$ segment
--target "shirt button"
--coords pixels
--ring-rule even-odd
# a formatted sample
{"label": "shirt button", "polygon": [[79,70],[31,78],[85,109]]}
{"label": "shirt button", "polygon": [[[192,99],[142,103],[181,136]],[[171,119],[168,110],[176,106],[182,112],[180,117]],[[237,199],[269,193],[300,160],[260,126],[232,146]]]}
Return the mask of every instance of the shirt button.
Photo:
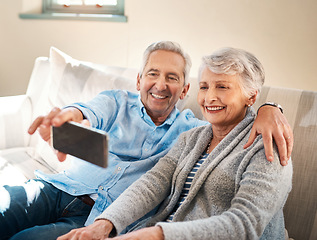
{"label": "shirt button", "polygon": [[122,171],[120,170],[123,168],[119,167],[117,169],[118,171]]}
{"label": "shirt button", "polygon": [[99,186],[99,190],[103,190],[104,189],[103,186]]}

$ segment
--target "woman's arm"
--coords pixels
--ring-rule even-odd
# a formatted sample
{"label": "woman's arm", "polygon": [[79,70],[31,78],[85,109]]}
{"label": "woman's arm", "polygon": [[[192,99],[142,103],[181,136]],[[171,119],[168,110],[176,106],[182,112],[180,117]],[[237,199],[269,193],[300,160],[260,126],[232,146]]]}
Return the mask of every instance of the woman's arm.
{"label": "woman's arm", "polygon": [[240,172],[236,177],[236,185],[237,189],[234,198],[229,200],[232,206],[226,211],[219,215],[199,220],[169,223],[161,222],[156,225],[163,229],[165,240],[174,239],[183,239],[181,240],[191,239],[258,239],[261,235],[267,225],[276,213],[281,211],[291,188],[292,168],[292,163],[285,167],[280,165],[277,154],[274,155],[275,159],[272,163],[266,160],[264,151],[262,145],[262,150],[255,153],[249,152],[254,155],[245,161],[245,167],[241,166]]}
{"label": "woman's arm", "polygon": [[171,176],[173,175],[173,167],[175,164],[168,158],[164,157],[149,171],[122,193],[100,216],[96,218],[94,223],[86,227],[73,230],[57,239],[64,240],[70,239],[75,240],[104,239],[110,235],[117,235],[132,223],[139,219],[154,208],[165,199],[170,189]]}
{"label": "woman's arm", "polygon": [[172,148],[164,157],[160,159],[156,165],[128,188],[96,219],[107,219],[112,222],[118,234],[119,233],[132,223],[139,219],[152,210],[159,204],[166,199],[171,190],[172,180],[178,161],[183,152],[184,147],[186,144],[186,135],[182,133],[176,144]]}
{"label": "woman's arm", "polygon": [[168,157],[163,157],[155,166],[135,182],[118,197],[96,220],[101,219],[107,219],[112,222],[116,229],[117,233],[119,233],[126,228],[126,227],[142,217],[153,209],[159,204],[168,196],[173,173],[175,169],[175,162]]}

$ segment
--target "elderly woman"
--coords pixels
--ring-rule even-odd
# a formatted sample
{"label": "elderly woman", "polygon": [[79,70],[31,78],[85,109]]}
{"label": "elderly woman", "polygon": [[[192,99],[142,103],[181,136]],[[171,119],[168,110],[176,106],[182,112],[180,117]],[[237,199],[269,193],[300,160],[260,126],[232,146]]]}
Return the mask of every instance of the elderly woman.
{"label": "elderly woman", "polygon": [[291,189],[292,167],[291,161],[286,167],[280,165],[276,148],[273,163],[266,160],[262,137],[260,135],[249,149],[242,148],[248,139],[255,117],[255,113],[251,107],[254,103],[264,81],[264,72],[261,63],[251,54],[243,50],[230,48],[226,48],[218,51],[210,56],[204,57],[199,76],[199,91],[197,99],[204,117],[212,124],[193,129],[181,135],[176,145],[149,171],[131,186],[109,207],[98,217],[93,225],[76,232],[71,239],[103,239],[109,235],[119,233],[129,225],[140,218],[159,205],[159,209],[155,215],[139,223],[137,228],[142,228],[114,239],[163,239],[167,240],[204,239],[284,239],[284,222],[282,209]]}

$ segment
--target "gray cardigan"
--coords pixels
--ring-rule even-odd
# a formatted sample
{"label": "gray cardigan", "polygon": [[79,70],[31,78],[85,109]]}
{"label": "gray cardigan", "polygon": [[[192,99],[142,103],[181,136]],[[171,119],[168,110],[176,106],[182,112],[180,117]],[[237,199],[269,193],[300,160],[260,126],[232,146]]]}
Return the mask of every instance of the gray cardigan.
{"label": "gray cardigan", "polygon": [[140,222],[139,227],[158,225],[163,229],[165,240],[208,239],[284,239],[284,222],[282,210],[291,188],[292,172],[292,164],[290,160],[286,168],[280,165],[276,148],[274,150],[274,162],[266,161],[262,137],[258,136],[252,146],[247,149],[243,149],[243,145],[247,142],[255,116],[253,110],[248,110],[246,116],[217,146],[209,155],[196,174],[188,196],[184,202],[177,210],[174,216],[173,223],[164,222],[173,209],[177,202],[188,174],[201,154],[206,148],[212,137],[212,130],[211,125],[195,128],[182,134],[176,144],[165,157],[161,158],[155,166],[132,185],[98,217],[110,220],[114,225],[118,234],[126,227],[143,216],[159,204],[160,208],[154,216]]}

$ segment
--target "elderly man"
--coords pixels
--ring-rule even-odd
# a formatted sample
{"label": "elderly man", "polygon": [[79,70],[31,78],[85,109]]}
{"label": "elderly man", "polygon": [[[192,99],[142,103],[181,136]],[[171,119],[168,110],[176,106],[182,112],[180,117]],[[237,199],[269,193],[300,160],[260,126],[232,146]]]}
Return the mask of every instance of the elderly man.
{"label": "elderly man", "polygon": [[[92,127],[106,131],[110,135],[109,150],[109,168],[103,169],[76,158],[72,158],[73,165],[64,172],[52,175],[36,172],[38,179],[29,181],[23,186],[8,187],[4,185],[4,190],[8,192],[8,199],[0,199],[0,236],[4,239],[54,239],[72,229],[90,225],[123,191],[143,174],[154,166],[157,161],[166,154],[181,133],[194,127],[208,124],[197,119],[190,110],[178,111],[175,106],[178,100],[185,97],[189,88],[187,80],[191,64],[190,58],[181,48],[178,44],[166,41],[152,44],[145,50],[143,65],[137,79],[137,88],[141,94],[136,94],[120,90],[104,91],[87,103],[77,103],[66,107],[62,110],[55,108],[47,115],[38,117],[30,127],[29,131],[31,135],[38,129],[43,139],[50,142],[50,126],[59,126],[68,121],[82,122],[87,120]],[[290,127],[278,108],[267,106],[260,109],[258,119],[255,123],[247,147],[253,141],[257,134],[262,134],[266,143],[267,159],[272,160],[273,153],[272,138],[276,141],[279,148],[282,164],[286,164],[292,149],[293,140]],[[11,200],[10,207],[4,209],[1,202]],[[63,161],[67,155],[57,152],[58,160]]]}

